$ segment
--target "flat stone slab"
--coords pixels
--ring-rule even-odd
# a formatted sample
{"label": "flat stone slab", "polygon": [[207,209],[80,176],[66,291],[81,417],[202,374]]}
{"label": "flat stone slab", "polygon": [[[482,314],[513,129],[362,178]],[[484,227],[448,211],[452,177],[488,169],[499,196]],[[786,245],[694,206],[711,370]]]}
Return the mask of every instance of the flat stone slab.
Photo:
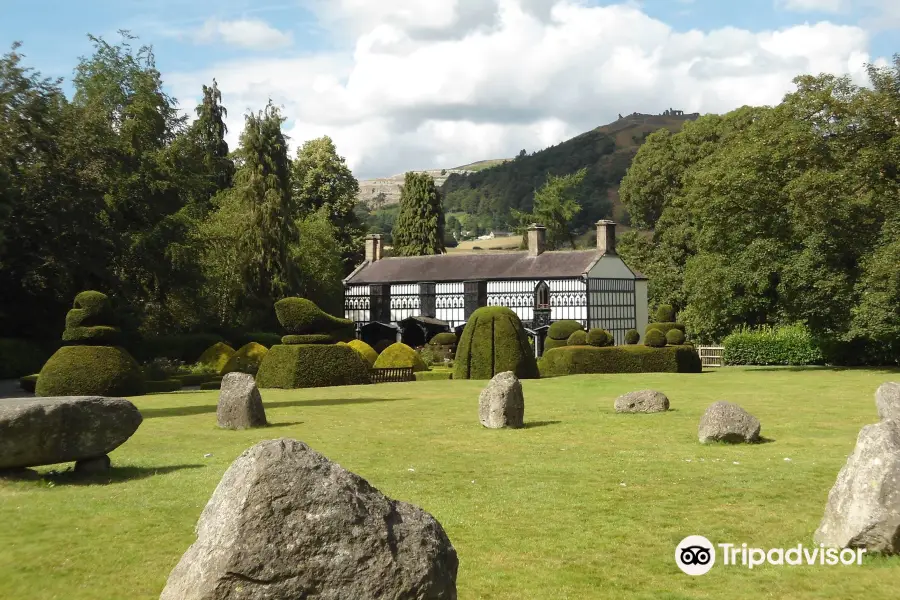
{"label": "flat stone slab", "polygon": [[99,458],[114,450],[130,438],[142,422],[142,416],[136,407],[126,399],[91,396],[71,396],[67,397],[41,397],[17,399],[0,399],[0,469],[12,469]]}

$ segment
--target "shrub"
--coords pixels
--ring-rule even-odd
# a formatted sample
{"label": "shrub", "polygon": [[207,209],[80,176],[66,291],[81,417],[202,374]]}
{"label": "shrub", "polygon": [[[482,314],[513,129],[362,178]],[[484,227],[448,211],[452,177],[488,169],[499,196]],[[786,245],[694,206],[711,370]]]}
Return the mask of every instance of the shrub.
{"label": "shrub", "polygon": [[158,358],[149,362],[142,366],[142,371],[146,379],[156,381],[169,379],[184,371],[182,363],[165,358]]}
{"label": "shrub", "polygon": [[450,332],[442,332],[437,334],[428,341],[429,345],[440,346],[455,346],[457,343],[457,337],[454,333]]}
{"label": "shrub", "polygon": [[634,329],[631,329],[626,332],[625,336],[625,340],[626,344],[630,345],[634,345],[639,343],[640,339],[640,335],[638,331]]}
{"label": "shrub", "polygon": [[260,365],[268,350],[263,346],[254,342],[252,342],[241,347],[231,356],[220,374],[223,375],[233,372],[238,372],[250,374],[255,376],[259,369]]}
{"label": "shrub", "polygon": [[275,303],[276,316],[287,333],[297,335],[330,333],[340,341],[349,341],[355,338],[355,325],[352,321],[331,315],[322,310],[313,302],[305,298],[289,297]]}
{"label": "shrub", "polygon": [[0,338],[0,379],[12,379],[37,372],[52,354],[54,350],[49,350],[40,343],[28,340],[9,338]]}
{"label": "shrub", "polygon": [[683,345],[685,342],[685,336],[684,332],[678,329],[670,329],[665,335],[666,343],[669,345]]}
{"label": "shrub", "polygon": [[580,374],[607,373],[642,373],[659,372],[700,373],[702,368],[699,356],[695,350],[682,346],[656,348],[636,345],[606,347],[576,346],[555,349],[545,353],[540,362],[540,372],[542,377],[549,377]]}
{"label": "shrub", "polygon": [[145,393],[150,394],[156,394],[177,391],[182,389],[183,383],[181,380],[174,378],[170,379],[162,380],[149,380],[145,382]]}
{"label": "shrub", "polygon": [[259,388],[278,388],[287,389],[365,384],[369,383],[369,374],[367,365],[357,352],[348,345],[276,345],[269,350],[261,364],[256,378]]}
{"label": "shrub", "polygon": [[743,329],[729,335],[723,340],[725,365],[800,365],[821,364],[824,360],[822,353],[809,332],[802,324],[775,328],[767,327],[756,329]]}
{"label": "shrub", "polygon": [[675,321],[675,310],[671,305],[667,304],[661,304],[657,309],[655,317],[658,322],[670,323]]}
{"label": "shrub", "polygon": [[36,384],[39,376],[40,375],[36,374],[29,375],[23,376],[19,379],[19,385],[22,390],[26,392],[33,393],[35,392]]}
{"label": "shrub", "polygon": [[685,333],[685,327],[683,324],[671,322],[659,322],[655,323],[649,323],[645,330],[645,338],[647,333],[652,329],[656,329],[660,331],[663,335],[667,334],[671,329],[677,329]]}
{"label": "shrub", "polygon": [[223,338],[217,334],[200,333],[163,336],[158,336],[140,339],[130,348],[138,360],[147,361],[157,358],[165,358],[180,361],[186,364],[194,364],[207,349],[218,343],[224,342]]}
{"label": "shrub", "polygon": [[604,347],[614,345],[614,338],[612,334],[604,329],[598,328],[592,328],[587,334],[586,338],[588,345],[599,347]]}
{"label": "shrub", "polygon": [[333,344],[344,340],[340,340],[329,334],[308,334],[304,335],[286,335],[281,338],[281,343],[286,345],[307,344]]}
{"label": "shrub", "polygon": [[664,333],[658,329],[649,329],[646,334],[645,337],[644,345],[648,347],[662,347],[666,345],[666,338]]}
{"label": "shrub", "polygon": [[380,340],[375,344],[373,348],[376,352],[380,354],[386,349],[396,342],[393,340],[389,340],[383,339],[385,340]]}
{"label": "shrub", "polygon": [[548,338],[560,341],[566,342],[571,334],[577,331],[583,331],[583,327],[578,321],[572,320],[560,320],[552,323],[548,330]]}
{"label": "shrub", "polygon": [[62,347],[49,359],[40,372],[35,391],[38,396],[74,396],[87,395],[110,396],[132,396],[142,394],[144,379],[140,366],[125,350],[119,347],[105,346],[79,345]]}
{"label": "shrub", "polygon": [[205,366],[216,373],[221,372],[235,352],[234,348],[223,342],[217,342],[205,350],[196,361],[197,365]]}
{"label": "shrub", "polygon": [[416,381],[452,380],[453,373],[449,371],[423,371],[421,372],[416,372],[415,375]]}
{"label": "shrub", "polygon": [[373,348],[363,341],[358,339],[356,340],[352,340],[348,345],[360,355],[366,363],[369,368],[373,367],[378,357],[378,353]]}
{"label": "shrub", "polygon": [[567,340],[567,346],[585,345],[587,344],[587,334],[584,330],[579,330],[572,333]]}
{"label": "shrub", "polygon": [[384,350],[378,357],[374,364],[374,368],[401,367],[412,367],[415,372],[428,370],[428,366],[424,362],[419,354],[414,349],[407,345],[399,342],[396,342]]}
{"label": "shrub", "polygon": [[438,351],[438,347],[427,345],[416,349],[417,353],[426,367],[430,369],[435,364],[443,362],[443,355]]}
{"label": "shrub", "polygon": [[453,379],[489,379],[500,372],[511,371],[520,379],[539,377],[536,361],[520,319],[511,309],[500,306],[490,306],[480,308],[473,312],[465,326],[457,348]]}

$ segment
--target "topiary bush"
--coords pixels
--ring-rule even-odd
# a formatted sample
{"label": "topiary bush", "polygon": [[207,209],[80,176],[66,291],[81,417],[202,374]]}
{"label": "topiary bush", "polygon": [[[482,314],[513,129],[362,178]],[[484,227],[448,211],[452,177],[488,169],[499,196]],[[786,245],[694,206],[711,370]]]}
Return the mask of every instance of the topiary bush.
{"label": "topiary bush", "polygon": [[820,364],[824,363],[824,355],[805,326],[799,324],[775,328],[765,327],[757,329],[741,329],[725,337],[723,341],[724,353],[724,363],[730,365],[791,365],[796,366]]}
{"label": "topiary bush", "polygon": [[450,371],[435,370],[437,371],[424,371],[415,373],[415,377],[416,381],[425,381],[448,380],[452,379],[453,373]]}
{"label": "topiary bush", "polygon": [[123,348],[113,346],[73,345],[60,348],[47,362],[40,371],[35,390],[37,396],[135,396],[143,393],[144,379],[140,366]]}
{"label": "topiary bush", "polygon": [[637,345],[625,345],[608,347],[576,346],[553,349],[545,353],[539,364],[541,377],[551,377],[568,375],[602,373],[647,373],[654,372],[699,373],[703,370],[698,353],[694,349],[682,346],[656,348]]}
{"label": "topiary bush", "polygon": [[268,351],[265,346],[252,342],[243,346],[234,352],[220,372],[222,376],[232,372],[238,372],[256,375],[265,356]]}
{"label": "topiary bush", "polygon": [[669,345],[683,345],[685,342],[685,333],[678,329],[670,329],[665,335],[666,343]]}
{"label": "topiary bush", "polygon": [[662,347],[666,345],[666,338],[664,333],[658,329],[649,329],[646,334],[645,337],[644,345],[648,347]]}
{"label": "topiary bush", "polygon": [[437,334],[430,339],[428,343],[435,346],[455,346],[457,343],[457,337],[454,333],[450,332],[442,332]]}
{"label": "topiary bush", "polygon": [[225,368],[230,358],[234,355],[235,351],[231,346],[223,342],[217,342],[206,349],[197,360],[196,364],[208,367],[212,371],[219,373]]}
{"label": "topiary bush", "polygon": [[656,321],[664,323],[670,323],[675,321],[675,311],[671,304],[661,304],[657,309],[655,316]]}
{"label": "topiary bush", "polygon": [[454,364],[453,379],[490,379],[496,374],[511,370],[519,379],[538,378],[539,374],[533,352],[521,321],[515,313],[508,308],[500,306],[490,306],[480,308],[473,312],[466,324],[458,345]]}
{"label": "topiary bush", "polygon": [[296,344],[273,346],[266,355],[256,376],[257,385],[261,388],[276,388],[287,389],[367,384],[369,380],[368,366],[358,352],[348,344],[340,345],[336,344],[324,345]]}
{"label": "topiary bush", "polygon": [[576,331],[583,331],[583,327],[578,321],[572,320],[560,320],[552,323],[549,328],[547,336],[544,342],[544,349],[546,350],[567,345],[569,336]]}
{"label": "topiary bush", "polygon": [[428,366],[424,362],[421,357],[414,349],[407,345],[399,342],[396,342],[384,350],[377,358],[374,364],[374,368],[385,368],[392,367],[399,368],[412,367],[415,372],[424,371],[428,370]]}
{"label": "topiary bush", "polygon": [[625,343],[629,345],[635,345],[639,343],[640,339],[640,335],[638,331],[634,329],[631,329],[626,332],[625,337]]}
{"label": "topiary bush", "polygon": [[587,334],[584,330],[580,330],[572,333],[569,337],[567,341],[567,346],[586,345],[587,343]]}
{"label": "topiary bush", "polygon": [[275,311],[279,322],[288,334],[298,335],[321,334],[330,334],[338,341],[351,341],[355,336],[355,324],[350,320],[333,316],[320,309],[316,304],[306,298],[290,297],[275,302]]}
{"label": "topiary bush", "polygon": [[614,338],[611,333],[604,329],[598,328],[592,328],[587,334],[587,344],[592,346],[603,347],[614,345]]}
{"label": "topiary bush", "polygon": [[373,348],[363,341],[356,339],[348,343],[349,347],[356,351],[363,359],[370,368],[373,367],[379,355]]}
{"label": "topiary bush", "polygon": [[645,338],[647,333],[652,329],[656,329],[660,331],[663,335],[667,334],[669,330],[676,329],[686,333],[685,327],[683,324],[671,322],[658,322],[656,323],[649,323],[645,330]]}

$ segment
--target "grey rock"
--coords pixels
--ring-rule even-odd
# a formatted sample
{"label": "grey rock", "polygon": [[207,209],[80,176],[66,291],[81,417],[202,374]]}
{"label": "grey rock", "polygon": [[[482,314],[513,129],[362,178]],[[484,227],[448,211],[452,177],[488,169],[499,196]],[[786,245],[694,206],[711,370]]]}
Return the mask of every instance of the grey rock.
{"label": "grey rock", "polygon": [[182,557],[170,575],[159,600],[271,600],[308,598],[318,600],[456,600],[457,554],[439,523],[428,513],[415,506],[387,498],[365,480],[335,464],[300,441],[283,439],[260,442],[243,453],[227,470],[200,517],[196,530],[197,539]]}
{"label": "grey rock", "polygon": [[0,469],[36,466],[98,458],[110,453],[130,438],[142,422],[142,416],[135,406],[126,399],[89,396],[71,397],[39,397],[24,399],[0,399]]}
{"label": "grey rock", "polygon": [[701,419],[698,430],[699,442],[704,443],[719,441],[730,443],[750,443],[759,441],[761,425],[758,419],[736,404],[723,401],[717,401],[708,407]]}
{"label": "grey rock", "polygon": [[224,376],[221,383],[217,412],[217,420],[219,427],[236,430],[267,426],[267,422],[261,396],[252,375],[238,372],[232,372]]}
{"label": "grey rock", "polygon": [[829,494],[824,516],[814,536],[815,543],[833,547],[866,548],[868,553],[900,554],[900,424],[896,421],[883,421],[866,427],[860,431],[854,451],[838,474],[837,479]]}
{"label": "grey rock", "polygon": [[664,412],[668,410],[670,405],[669,400],[663,393],[653,390],[641,390],[639,391],[631,392],[618,397],[615,401],[615,411],[618,413],[649,413]]}
{"label": "grey rock", "polygon": [[520,382],[513,372],[508,371],[497,374],[493,377],[486,388],[480,393],[479,402],[479,418],[482,425],[488,428],[524,428],[524,397],[522,387]]}
{"label": "grey rock", "polygon": [[876,404],[878,415],[881,420],[891,420],[900,421],[900,383],[896,382],[888,382],[881,385],[876,392]]}

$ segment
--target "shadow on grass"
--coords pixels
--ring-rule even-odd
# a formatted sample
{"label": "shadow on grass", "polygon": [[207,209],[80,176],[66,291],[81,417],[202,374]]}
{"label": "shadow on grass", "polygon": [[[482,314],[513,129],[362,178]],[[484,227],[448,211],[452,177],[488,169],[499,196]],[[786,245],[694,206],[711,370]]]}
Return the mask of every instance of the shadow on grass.
{"label": "shadow on grass", "polygon": [[77,473],[70,467],[62,471],[53,471],[42,473],[26,468],[7,471],[3,473],[2,478],[8,481],[38,481],[50,486],[65,485],[103,485],[143,479],[158,475],[162,475],[180,470],[201,468],[205,465],[197,464],[188,464],[153,467],[116,467],[114,463],[108,471],[101,473]]}
{"label": "shadow on grass", "polygon": [[528,429],[554,425],[562,423],[562,421],[556,420],[550,421],[540,421],[528,422],[524,424],[524,428]]}
{"label": "shadow on grass", "polygon": [[[336,399],[306,400],[275,402],[263,402],[265,409],[288,407],[312,407],[363,404],[406,400],[410,398],[340,398]],[[209,404],[205,405],[180,406],[164,408],[147,408],[140,411],[144,419],[167,417],[189,416],[203,414],[215,413],[217,408],[216,404]]]}

